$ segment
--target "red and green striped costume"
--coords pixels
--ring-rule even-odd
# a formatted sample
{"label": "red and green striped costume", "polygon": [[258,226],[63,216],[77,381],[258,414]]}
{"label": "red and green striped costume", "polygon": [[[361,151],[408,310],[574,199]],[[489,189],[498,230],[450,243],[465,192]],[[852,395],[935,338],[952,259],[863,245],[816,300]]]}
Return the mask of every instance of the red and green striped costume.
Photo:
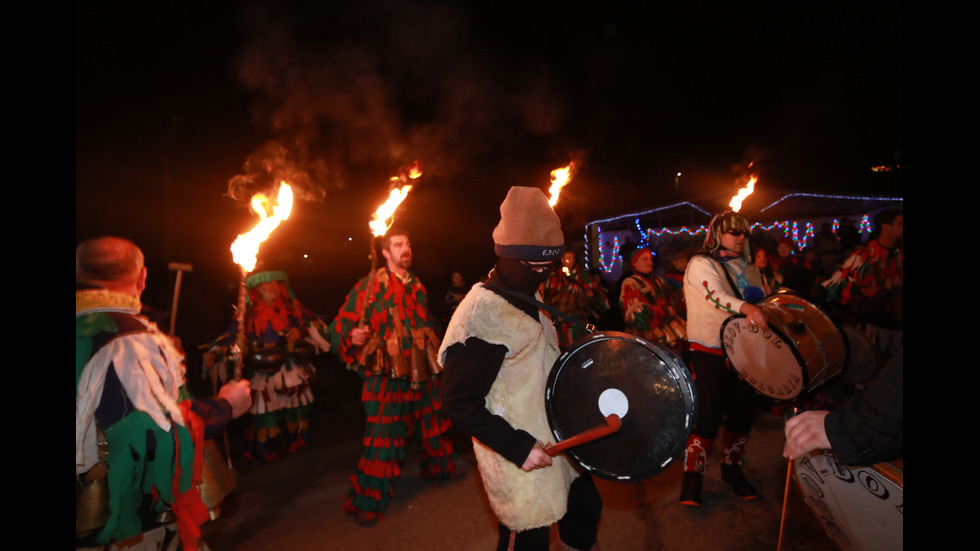
{"label": "red and green striped costume", "polygon": [[366,419],[363,452],[344,507],[346,512],[363,511],[382,515],[393,494],[394,481],[400,476],[406,438],[414,434],[422,447],[421,477],[437,483],[454,475],[454,452],[448,432],[452,424],[443,413],[437,390],[439,381],[434,378],[413,389],[409,378],[392,378],[386,366],[381,374],[365,369],[359,356],[361,349],[351,343],[350,332],[362,322],[368,327],[373,337],[380,337],[386,364],[390,361],[389,353],[402,354],[408,363],[414,341],[413,332],[436,326],[428,307],[426,290],[417,277],[409,272],[405,281],[385,267],[359,281],[351,291],[331,326],[332,348],[350,368],[358,371],[364,378],[362,397]]}

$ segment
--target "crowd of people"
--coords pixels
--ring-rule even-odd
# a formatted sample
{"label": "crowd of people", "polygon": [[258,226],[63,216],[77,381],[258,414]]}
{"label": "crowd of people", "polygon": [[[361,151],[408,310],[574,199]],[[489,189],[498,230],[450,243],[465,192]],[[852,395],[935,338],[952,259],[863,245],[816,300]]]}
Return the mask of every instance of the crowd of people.
{"label": "crowd of people", "polygon": [[76,540],[101,545],[136,538],[163,527],[159,538],[179,538],[184,549],[195,549],[207,511],[197,489],[204,441],[235,417],[250,414],[243,460],[275,461],[271,442],[284,436],[288,452],[297,452],[309,442],[315,355],[331,353],[362,379],[363,449],[342,508],[356,524],[370,528],[382,520],[395,491],[409,440],[420,448],[421,476],[436,486],[454,477],[456,456],[450,432],[455,428],[471,436],[486,492],[499,524],[499,549],[547,549],[552,524],[568,549],[591,549],[595,542],[603,503],[588,473],[564,456],[551,457],[543,449],[550,433],[544,409],[544,383],[560,352],[587,335],[587,323],[604,330],[622,330],[673,351],[692,371],[699,404],[697,419],[686,446],[680,504],[698,507],[713,452],[718,452],[722,478],[742,500],[759,496],[742,469],[754,417],[763,405],[757,392],[728,365],[721,344],[721,326],[732,315],[744,316],[750,328],[768,331],[767,316],[757,304],[772,292],[792,292],[827,309],[839,323],[857,326],[877,347],[885,367],[873,385],[834,411],[810,411],[787,421],[785,457],[793,459],[814,449],[833,449],[843,460],[866,464],[902,455],[903,214],[885,209],[874,219],[875,234],[863,245],[846,233],[821,232],[813,247],[798,251],[790,238],[778,241],[773,250],[753,245],[752,225],[741,214],[727,211],[714,216],[700,250],[629,250],[623,278],[612,286],[579,264],[574,251],[566,248],[560,223],[540,189],[513,187],[500,206],[500,221],[492,236],[498,259],[486,280],[468,287],[458,271],[442,303],[450,313],[441,321],[432,314],[427,288],[412,271],[412,242],[405,230],[390,230],[379,243],[384,264],[355,284],[332,319],[307,309],[295,296],[285,271],[260,271],[246,278],[246,306],[224,333],[204,345],[203,371],[216,390],[213,398],[193,399],[187,391],[183,350],[139,312],[147,275],[139,246],[123,238],[107,237],[85,241],[76,248]]}

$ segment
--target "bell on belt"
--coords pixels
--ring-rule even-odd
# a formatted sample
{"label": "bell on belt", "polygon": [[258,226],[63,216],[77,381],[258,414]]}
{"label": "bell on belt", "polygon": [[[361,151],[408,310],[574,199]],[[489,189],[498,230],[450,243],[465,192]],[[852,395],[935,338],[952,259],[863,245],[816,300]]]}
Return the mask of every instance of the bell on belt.
{"label": "bell on belt", "polygon": [[[550,373],[545,395],[547,419],[558,444],[591,429],[610,431],[594,440],[569,448],[567,452],[572,459],[597,476],[611,480],[640,480],[651,477],[665,470],[683,451],[696,418],[697,399],[690,371],[677,356],[665,348],[634,336],[617,332],[604,332],[593,334],[572,344],[556,362]],[[616,416],[621,424],[618,430],[610,430],[616,422]]]}

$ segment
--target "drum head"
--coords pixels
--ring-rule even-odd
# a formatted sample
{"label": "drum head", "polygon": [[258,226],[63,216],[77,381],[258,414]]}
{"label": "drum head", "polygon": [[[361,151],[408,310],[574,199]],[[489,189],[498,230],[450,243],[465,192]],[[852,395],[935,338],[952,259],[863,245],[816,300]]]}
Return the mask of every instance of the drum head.
{"label": "drum head", "polygon": [[764,332],[755,327],[749,326],[744,315],[738,314],[727,319],[722,326],[722,342],[725,355],[740,377],[753,387],[759,393],[777,400],[790,400],[799,396],[808,383],[803,367],[803,363],[792,341],[776,327],[770,325],[769,331]]}
{"label": "drum head", "polygon": [[696,396],[690,372],[680,359],[667,349],[626,333],[602,332],[577,341],[556,362],[550,374],[546,391],[546,412],[555,438],[558,442],[604,423],[606,414],[617,413],[623,423],[619,432],[567,450],[570,457],[595,475],[610,480],[641,480],[659,474],[683,451],[696,418]]}

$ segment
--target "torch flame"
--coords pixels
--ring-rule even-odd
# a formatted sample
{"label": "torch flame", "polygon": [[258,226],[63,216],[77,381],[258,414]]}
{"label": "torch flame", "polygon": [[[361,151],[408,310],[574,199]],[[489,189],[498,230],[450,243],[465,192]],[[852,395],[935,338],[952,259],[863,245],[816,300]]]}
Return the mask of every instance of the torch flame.
{"label": "torch flame", "polygon": [[735,213],[739,211],[743,200],[754,191],[754,186],[757,179],[754,175],[748,182],[745,187],[741,188],[738,192],[732,199],[729,205]]}
{"label": "torch flame", "polygon": [[266,240],[271,233],[283,221],[289,217],[293,201],[293,194],[290,186],[284,180],[280,186],[275,205],[271,205],[272,215],[266,214],[270,207],[268,198],[260,193],[253,196],[251,203],[253,209],[260,217],[259,222],[248,232],[237,237],[231,246],[234,261],[242,267],[246,272],[250,272],[255,268],[256,258],[260,244]]}
{"label": "torch flame", "polygon": [[422,176],[422,168],[420,162],[416,161],[409,165],[399,169],[399,174],[390,178],[391,185],[396,186],[399,182],[403,184],[401,188],[393,187],[386,202],[377,209],[368,223],[374,237],[383,237],[390,227],[390,221],[393,217],[395,211],[413,187],[406,181],[417,179]]}
{"label": "torch flame", "polygon": [[418,179],[422,175],[422,171],[421,166],[417,160],[412,166],[408,168],[408,177],[411,179]]}
{"label": "torch flame", "polygon": [[552,184],[549,190],[551,197],[549,200],[549,204],[553,209],[556,204],[561,190],[571,179],[572,173],[575,167],[575,163],[573,160],[569,165],[552,171],[551,174],[551,180]]}
{"label": "torch flame", "polygon": [[369,226],[374,236],[379,237],[385,235],[390,226],[389,221],[393,216],[396,209],[405,198],[410,190],[412,189],[412,185],[406,185],[400,188],[392,189],[387,200],[375,212],[372,216]]}

